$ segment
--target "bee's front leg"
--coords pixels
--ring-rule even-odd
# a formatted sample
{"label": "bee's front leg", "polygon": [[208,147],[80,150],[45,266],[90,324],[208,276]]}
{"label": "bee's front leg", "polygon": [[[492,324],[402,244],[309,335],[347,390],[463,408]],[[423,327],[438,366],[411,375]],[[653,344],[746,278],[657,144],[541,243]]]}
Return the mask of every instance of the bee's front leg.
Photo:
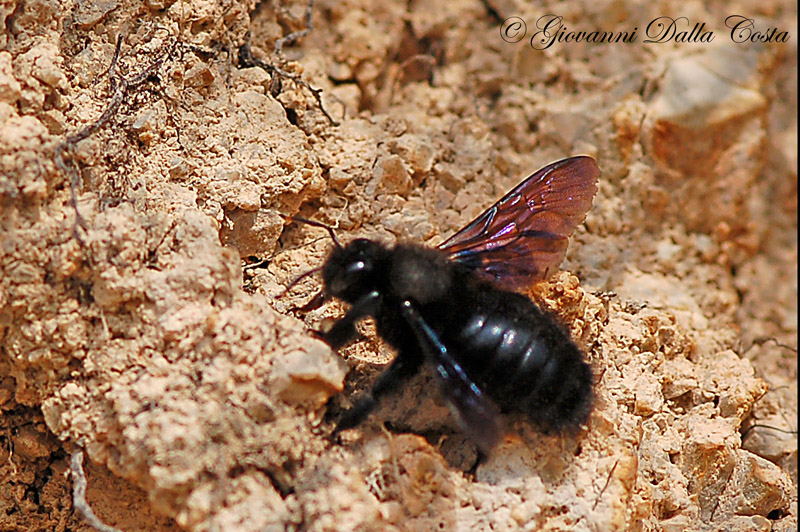
{"label": "bee's front leg", "polygon": [[363,318],[370,315],[374,316],[380,308],[381,302],[381,297],[378,291],[374,291],[365,295],[354,303],[344,316],[338,320],[326,331],[311,331],[314,336],[326,342],[332,349],[337,350],[351,341],[357,336],[355,325],[359,319]]}

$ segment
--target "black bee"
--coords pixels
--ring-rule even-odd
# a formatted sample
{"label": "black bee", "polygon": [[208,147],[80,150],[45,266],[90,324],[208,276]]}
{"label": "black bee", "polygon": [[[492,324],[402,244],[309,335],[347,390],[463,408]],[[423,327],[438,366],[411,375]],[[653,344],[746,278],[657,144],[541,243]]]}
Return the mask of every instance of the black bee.
{"label": "black bee", "polygon": [[510,290],[526,287],[546,277],[564,258],[569,237],[591,207],[599,171],[594,159],[582,155],[552,163],[530,176],[459,232],[435,249],[413,244],[399,244],[392,248],[372,240],[358,239],[342,246],[330,228],[314,221],[291,219],[327,228],[337,245],[322,267],[323,293],[350,303],[349,311],[327,331],[316,333],[335,350],[356,338],[355,322],[369,315],[375,319],[378,334],[398,352],[396,358],[364,396],[340,418],[334,433],[356,426],[373,410],[378,400],[417,372],[425,361],[432,364],[444,395],[466,432],[486,455],[504,435],[499,412],[524,412],[538,429],[546,433],[574,431],[588,419],[592,404],[592,371],[566,330],[526,297]]}

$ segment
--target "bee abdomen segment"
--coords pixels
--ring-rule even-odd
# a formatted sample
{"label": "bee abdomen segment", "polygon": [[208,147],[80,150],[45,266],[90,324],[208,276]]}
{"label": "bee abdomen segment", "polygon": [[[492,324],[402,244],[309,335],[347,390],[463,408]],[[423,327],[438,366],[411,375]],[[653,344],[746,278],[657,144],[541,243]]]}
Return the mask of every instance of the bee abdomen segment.
{"label": "bee abdomen segment", "polygon": [[527,382],[531,379],[537,377],[548,360],[548,351],[544,342],[533,335],[525,347],[524,351],[519,358],[519,363],[514,376],[514,383]]}
{"label": "bee abdomen segment", "polygon": [[464,353],[469,357],[470,354],[475,354],[480,356],[481,353],[493,352],[497,351],[504,339],[504,335],[507,329],[503,319],[493,315],[487,315],[479,313],[470,318],[466,325],[462,330],[460,338],[464,346],[469,346],[468,350],[471,353]]}

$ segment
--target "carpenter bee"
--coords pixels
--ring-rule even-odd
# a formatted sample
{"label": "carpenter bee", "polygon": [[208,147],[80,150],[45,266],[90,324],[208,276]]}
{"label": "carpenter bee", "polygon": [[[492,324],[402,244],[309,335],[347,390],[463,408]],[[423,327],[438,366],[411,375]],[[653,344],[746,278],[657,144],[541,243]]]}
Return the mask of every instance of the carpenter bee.
{"label": "carpenter bee", "polygon": [[348,312],[327,331],[315,333],[336,350],[356,338],[355,322],[370,315],[375,321],[378,334],[398,353],[388,369],[380,375],[371,389],[340,417],[334,433],[357,426],[374,408],[379,400],[416,373],[425,362],[431,364],[447,403],[479,450],[486,456],[505,434],[500,412],[523,412],[537,429],[546,433],[573,432],[589,418],[593,398],[591,368],[564,328],[528,298],[514,291],[541,280],[558,267],[565,255],[569,237],[585,217],[596,192],[599,170],[593,158],[581,155],[550,164],[531,175],[455,235],[434,249],[413,244],[399,244],[391,248],[373,240],[358,239],[341,246],[331,228],[318,222],[296,218],[289,219],[327,228],[336,245],[322,267],[323,295],[335,297],[350,305]]}

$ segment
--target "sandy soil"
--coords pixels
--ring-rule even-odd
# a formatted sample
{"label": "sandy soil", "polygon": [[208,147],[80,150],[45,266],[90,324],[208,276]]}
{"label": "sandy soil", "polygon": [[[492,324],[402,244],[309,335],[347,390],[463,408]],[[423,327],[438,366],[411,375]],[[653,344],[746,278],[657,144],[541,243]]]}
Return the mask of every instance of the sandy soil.
{"label": "sandy soil", "polygon": [[[307,3],[145,0],[9,0],[0,5],[0,486],[0,530],[90,530],[72,506],[69,455],[81,449],[87,454],[88,501],[104,522],[124,530],[354,530],[745,531],[797,529],[797,16],[795,3],[782,0],[733,4],[550,1],[536,7],[513,1],[319,2],[313,6],[311,32],[280,40],[306,28]],[[331,244],[322,229],[286,224],[278,214],[299,214],[334,225],[341,239],[413,240],[434,246],[547,161],[578,154],[594,155],[603,171],[593,208],[573,239],[562,270],[529,294],[566,324],[594,368],[597,402],[588,426],[576,437],[542,436],[515,418],[512,433],[473,477],[474,448],[452,420],[429,374],[420,375],[336,445],[327,438],[337,417],[394,356],[365,323],[364,340],[336,353],[307,333],[344,312],[336,301],[310,307],[320,282],[312,276],[278,298],[288,281],[323,262]],[[540,15],[557,12],[571,29],[639,32],[633,44],[559,43],[544,51],[501,39],[502,21],[516,15],[527,22],[529,39]],[[687,17],[715,34],[713,42],[643,43],[646,24],[662,15]],[[758,28],[790,31],[788,43],[733,44],[724,20],[733,13],[752,16]]]}

